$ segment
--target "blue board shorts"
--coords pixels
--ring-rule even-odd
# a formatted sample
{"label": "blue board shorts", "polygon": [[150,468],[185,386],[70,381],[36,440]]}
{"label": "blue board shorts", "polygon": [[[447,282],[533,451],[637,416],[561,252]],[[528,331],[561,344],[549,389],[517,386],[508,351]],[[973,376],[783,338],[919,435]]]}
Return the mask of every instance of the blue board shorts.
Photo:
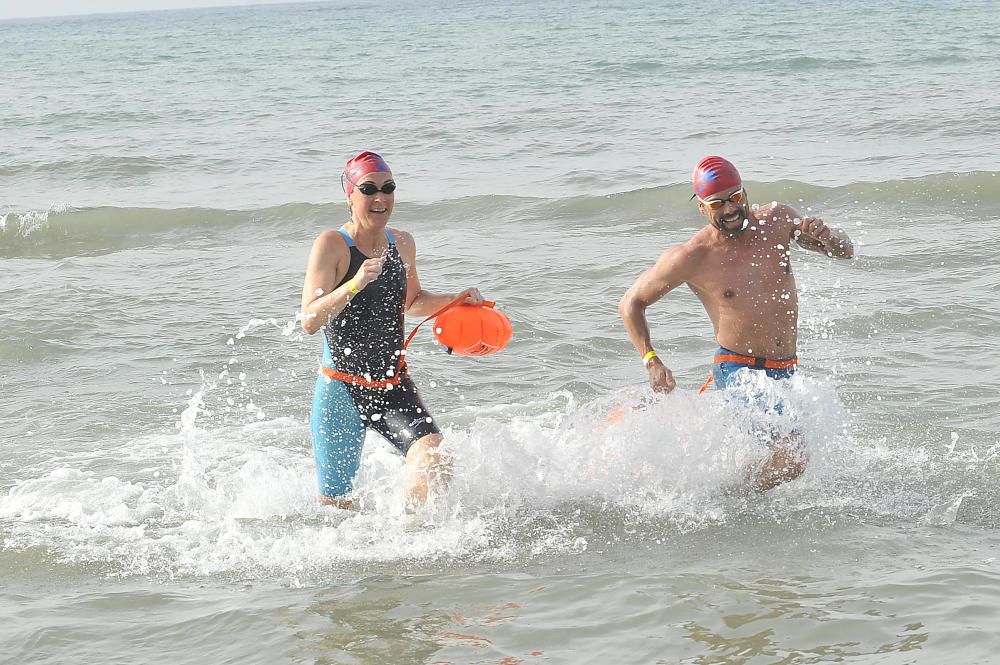
{"label": "blue board shorts", "polygon": [[770,379],[779,380],[789,380],[795,373],[797,362],[797,355],[776,359],[749,356],[732,351],[720,346],[713,359],[712,379],[716,387],[757,412],[757,417],[752,418],[752,428],[754,432],[772,439],[783,435],[774,426],[774,416],[785,416],[789,410],[780,398],[776,399],[772,393],[767,391],[756,382],[752,373],[761,372]]}

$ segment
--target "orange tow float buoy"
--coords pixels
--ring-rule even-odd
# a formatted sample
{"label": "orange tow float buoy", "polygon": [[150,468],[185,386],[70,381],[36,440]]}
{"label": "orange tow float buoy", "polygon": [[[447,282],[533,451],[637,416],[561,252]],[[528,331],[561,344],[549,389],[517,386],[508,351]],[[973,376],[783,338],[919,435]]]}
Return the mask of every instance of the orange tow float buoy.
{"label": "orange tow float buoy", "polygon": [[448,352],[471,356],[482,356],[492,354],[504,348],[509,342],[512,336],[512,328],[510,320],[502,313],[494,309],[495,302],[487,301],[482,305],[461,304],[451,307],[437,316],[434,323],[434,335],[438,342],[447,348]]}

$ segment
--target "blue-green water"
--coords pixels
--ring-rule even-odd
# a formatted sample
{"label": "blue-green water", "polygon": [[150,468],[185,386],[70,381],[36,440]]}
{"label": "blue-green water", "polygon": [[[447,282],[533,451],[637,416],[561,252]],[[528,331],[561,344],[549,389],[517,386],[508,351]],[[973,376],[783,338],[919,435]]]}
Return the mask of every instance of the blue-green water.
{"label": "blue-green water", "polygon": [[995,12],[990,2],[948,3],[762,2],[734,8],[726,4],[553,2],[478,3],[396,2],[373,8],[349,2],[3,22],[4,82],[0,94],[6,206],[93,205],[192,205],[233,208],[335,199],[341,162],[363,144],[390,154],[406,179],[410,200],[454,199],[472,195],[506,194],[551,198],[614,193],[686,180],[693,163],[705,153],[723,152],[764,180],[795,179],[826,186],[995,168],[1000,102],[988,82],[1000,75]]}
{"label": "blue-green water", "polygon": [[[991,663],[997,650],[1000,449],[997,244],[1000,240],[1000,102],[990,82],[1000,76],[997,21],[990,3],[761,2],[752,5],[648,3],[433,3],[322,3],[0,22],[0,624],[0,660],[22,663],[411,663]],[[318,232],[347,220],[338,176],[344,159],[365,147],[384,153],[400,185],[392,223],[415,234],[423,285],[435,291],[477,285],[511,317],[516,337],[500,355],[475,359],[446,356],[422,333],[411,348],[414,375],[456,461],[455,480],[437,505],[413,516],[401,510],[398,456],[370,437],[357,487],[367,509],[347,516],[317,507],[307,419],[320,341],[298,332],[295,318],[308,249]],[[641,392],[644,373],[617,317],[617,298],[663,249],[690,236],[703,222],[688,200],[691,167],[710,152],[736,161],[755,201],[784,200],[850,232],[859,257],[845,263],[798,251],[801,371],[792,396],[810,436],[810,467],[802,479],[752,500],[731,490],[755,449],[716,396],[695,397],[713,349],[710,322],[691,293],[673,292],[649,311],[654,341],[673,368],[682,390],[609,428],[603,417],[622,389]]]}

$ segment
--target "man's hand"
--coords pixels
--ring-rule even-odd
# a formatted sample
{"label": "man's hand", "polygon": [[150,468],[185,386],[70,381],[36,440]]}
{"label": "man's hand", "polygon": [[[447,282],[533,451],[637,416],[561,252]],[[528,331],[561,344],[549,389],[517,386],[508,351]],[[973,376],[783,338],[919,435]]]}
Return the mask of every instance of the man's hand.
{"label": "man's hand", "polygon": [[827,242],[831,236],[831,229],[819,218],[807,217],[797,221],[794,225],[794,237],[799,244],[806,249],[817,250],[826,250],[827,246]]}
{"label": "man's hand", "polygon": [[824,252],[829,256],[841,258],[852,258],[854,254],[853,244],[847,235],[840,229],[833,229],[829,227],[819,218],[808,217],[795,221],[793,228],[793,238],[805,249]]}
{"label": "man's hand", "polygon": [[673,377],[670,369],[666,367],[658,357],[654,356],[649,362],[647,367],[650,381],[650,385],[655,392],[665,393],[669,393],[676,387],[676,383]]}

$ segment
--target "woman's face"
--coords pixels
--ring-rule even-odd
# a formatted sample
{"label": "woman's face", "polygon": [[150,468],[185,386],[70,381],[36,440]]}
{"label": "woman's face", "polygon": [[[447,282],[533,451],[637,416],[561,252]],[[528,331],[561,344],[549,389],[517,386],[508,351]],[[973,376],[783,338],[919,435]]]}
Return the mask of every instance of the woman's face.
{"label": "woman's face", "polygon": [[[386,225],[393,209],[394,201],[394,192],[386,192],[382,191],[388,183],[395,184],[391,172],[379,171],[365,174],[359,178],[348,198],[352,213],[352,219],[358,222],[382,226]],[[367,190],[373,192],[366,195],[363,190]]]}

